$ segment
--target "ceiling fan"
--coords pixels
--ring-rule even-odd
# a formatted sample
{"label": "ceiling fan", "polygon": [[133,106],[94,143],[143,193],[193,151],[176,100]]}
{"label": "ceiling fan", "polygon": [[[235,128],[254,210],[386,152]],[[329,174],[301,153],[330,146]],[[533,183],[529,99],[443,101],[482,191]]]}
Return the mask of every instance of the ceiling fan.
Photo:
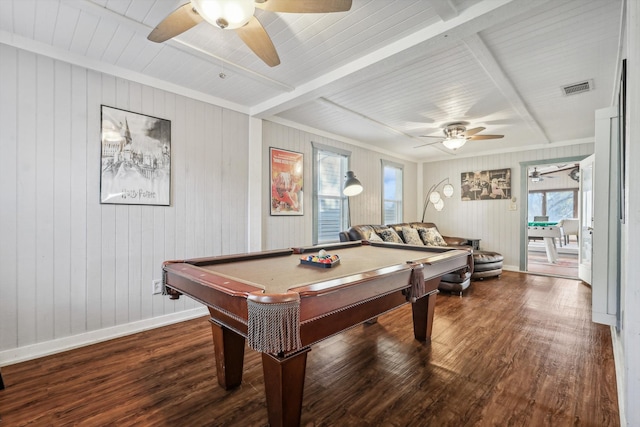
{"label": "ceiling fan", "polygon": [[533,171],[529,174],[529,177],[532,182],[537,182],[544,181],[545,178],[556,178],[556,176],[550,175],[564,169],[555,170],[551,170],[546,172],[541,172],[537,170],[537,167],[534,167]]}
{"label": "ceiling fan", "polygon": [[[440,142],[447,148],[454,151],[460,148],[469,140],[483,140],[504,138],[504,135],[491,135],[487,134],[483,135],[478,135],[478,133],[486,129],[485,127],[478,127],[470,129],[465,128],[468,123],[464,122],[455,122],[447,124],[442,128],[445,138]],[[421,137],[442,139],[442,136],[437,136],[421,135]],[[437,143],[437,142],[417,146],[416,148]]]}
{"label": "ceiling fan", "polygon": [[544,180],[544,179],[539,171],[537,171],[537,167],[534,167],[534,169],[529,175],[530,180],[533,182],[539,182]]}
{"label": "ceiling fan", "polygon": [[279,65],[280,61],[278,54],[269,36],[263,26],[254,15],[256,7],[265,10],[275,12],[300,13],[324,13],[349,11],[353,0],[192,0],[181,6],[160,22],[148,36],[149,41],[161,43],[174,37],[195,26],[204,20],[222,29],[234,29],[249,48],[268,65],[272,67]]}

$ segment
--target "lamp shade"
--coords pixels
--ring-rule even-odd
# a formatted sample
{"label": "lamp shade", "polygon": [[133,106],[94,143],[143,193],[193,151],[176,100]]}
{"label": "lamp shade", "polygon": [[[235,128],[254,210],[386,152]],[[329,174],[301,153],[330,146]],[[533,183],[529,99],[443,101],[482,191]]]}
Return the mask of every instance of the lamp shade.
{"label": "lamp shade", "polygon": [[464,137],[457,137],[455,138],[447,138],[444,140],[442,142],[445,147],[451,150],[456,150],[460,148],[466,143],[467,139]]}
{"label": "lamp shade", "polygon": [[434,204],[438,202],[441,198],[440,193],[437,191],[432,191],[429,195],[429,201]]}
{"label": "lamp shade", "polygon": [[347,196],[354,196],[359,194],[363,191],[363,187],[359,180],[355,176],[354,172],[348,170],[346,177],[346,179],[343,190],[343,194]]}
{"label": "lamp shade", "polygon": [[445,197],[449,198],[453,195],[454,191],[454,188],[452,184],[448,183],[443,186],[443,190],[442,190]]}
{"label": "lamp shade", "polygon": [[254,0],[193,0],[192,3],[198,13],[206,20],[212,24],[224,29],[235,29],[244,26],[251,18],[255,11],[255,5]]}
{"label": "lamp shade", "polygon": [[439,199],[434,205],[434,207],[437,211],[441,211],[442,210],[444,206],[444,202],[443,199]]}

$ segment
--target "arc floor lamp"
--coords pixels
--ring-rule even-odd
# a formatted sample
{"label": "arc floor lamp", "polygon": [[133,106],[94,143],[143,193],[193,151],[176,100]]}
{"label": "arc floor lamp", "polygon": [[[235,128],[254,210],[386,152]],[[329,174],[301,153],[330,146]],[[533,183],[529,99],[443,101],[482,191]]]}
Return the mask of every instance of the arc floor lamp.
{"label": "arc floor lamp", "polygon": [[449,178],[447,177],[436,184],[430,187],[426,195],[424,203],[422,218],[422,222],[424,222],[425,218],[426,211],[429,203],[432,203],[434,207],[437,211],[441,211],[444,207],[444,201],[441,196],[437,188],[443,183],[447,182],[443,187],[442,190],[443,195],[447,198],[449,198],[453,195],[454,191],[453,185],[449,183]]}

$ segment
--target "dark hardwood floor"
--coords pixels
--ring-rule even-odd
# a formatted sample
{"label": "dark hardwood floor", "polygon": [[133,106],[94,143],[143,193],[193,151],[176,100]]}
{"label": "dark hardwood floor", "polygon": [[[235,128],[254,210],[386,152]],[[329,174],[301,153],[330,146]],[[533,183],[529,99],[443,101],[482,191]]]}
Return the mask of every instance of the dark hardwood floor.
{"label": "dark hardwood floor", "polygon": [[[473,282],[463,298],[445,294],[438,295],[431,345],[413,340],[409,305],[380,317],[378,323],[360,326],[315,345],[309,355],[302,413],[303,426],[618,426],[619,418],[610,328],[590,322],[590,288],[575,280],[506,272],[499,278]],[[131,426],[266,426],[266,405],[259,353],[246,350],[243,383],[238,389],[227,392],[217,387],[210,328],[206,317],[39,359],[1,368],[6,388],[0,392],[0,426]]]}

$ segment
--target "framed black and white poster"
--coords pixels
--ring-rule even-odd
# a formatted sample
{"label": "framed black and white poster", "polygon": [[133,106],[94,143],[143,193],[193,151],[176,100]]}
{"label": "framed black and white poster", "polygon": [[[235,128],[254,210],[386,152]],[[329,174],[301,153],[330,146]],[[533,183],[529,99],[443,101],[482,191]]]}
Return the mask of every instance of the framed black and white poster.
{"label": "framed black and white poster", "polygon": [[465,172],[461,174],[461,200],[464,201],[511,199],[511,171],[509,167],[505,169]]}
{"label": "framed black and white poster", "polygon": [[171,197],[171,121],[102,105],[101,110],[101,188],[100,201],[104,204],[151,205],[170,206]]}

